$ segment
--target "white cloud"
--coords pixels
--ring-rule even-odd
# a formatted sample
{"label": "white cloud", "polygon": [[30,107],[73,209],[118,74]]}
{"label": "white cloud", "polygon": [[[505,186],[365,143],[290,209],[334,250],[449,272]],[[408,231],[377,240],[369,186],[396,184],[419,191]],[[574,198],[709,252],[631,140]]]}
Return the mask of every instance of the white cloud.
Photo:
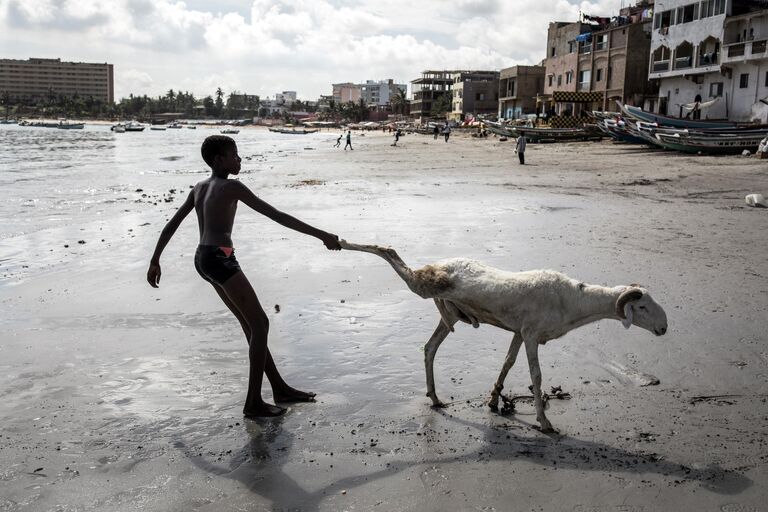
{"label": "white cloud", "polygon": [[170,88],[188,90],[200,96],[212,94],[218,86],[267,96],[282,90],[297,90],[302,98],[311,98],[330,93],[331,82],[392,78],[407,83],[426,69],[498,69],[512,65],[538,63],[545,55],[547,25],[553,21],[576,21],[579,10],[596,15],[616,15],[620,0],[599,0],[576,3],[566,0],[451,0],[390,0],[359,0],[354,3],[338,0],[254,0],[249,10],[218,12],[226,3],[194,1],[195,9],[177,0],[0,0],[0,43],[14,58],[43,57],[115,63],[118,98],[126,93],[160,95]]}

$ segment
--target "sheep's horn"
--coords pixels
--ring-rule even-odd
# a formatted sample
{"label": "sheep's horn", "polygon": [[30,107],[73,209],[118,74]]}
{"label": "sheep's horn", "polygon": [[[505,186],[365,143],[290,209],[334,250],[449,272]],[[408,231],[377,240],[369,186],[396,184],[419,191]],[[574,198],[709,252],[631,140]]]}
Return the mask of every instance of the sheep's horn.
{"label": "sheep's horn", "polygon": [[626,318],[624,312],[624,307],[628,302],[642,298],[643,292],[636,288],[629,288],[620,295],[616,303],[616,312],[618,316],[622,319]]}

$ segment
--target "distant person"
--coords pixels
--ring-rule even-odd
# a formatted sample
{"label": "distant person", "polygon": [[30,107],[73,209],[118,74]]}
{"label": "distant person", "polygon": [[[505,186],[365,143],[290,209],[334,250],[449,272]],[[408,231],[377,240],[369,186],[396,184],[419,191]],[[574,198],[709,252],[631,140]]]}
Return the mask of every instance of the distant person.
{"label": "distant person", "polygon": [[443,129],[443,133],[446,144],[447,143],[449,139],[451,131],[449,124],[446,122]]}
{"label": "distant person", "polygon": [[343,134],[340,134],[337,139],[336,143],[335,143],[334,147],[340,147],[340,144],[343,137]]}
{"label": "distant person", "polygon": [[212,285],[221,299],[239,321],[248,341],[250,366],[248,388],[243,414],[247,417],[275,417],[285,413],[287,409],[264,402],[261,394],[263,377],[265,373],[271,385],[275,402],[313,402],[316,394],[298,390],[288,385],[280,375],[267,346],[269,321],[252,287],[235,258],[231,235],[237,206],[240,201],[257,212],[291,229],[318,238],[330,250],[341,250],[337,235],[320,230],[276,209],[256,196],[241,181],[227,179],[231,175],[238,175],[241,167],[236,145],[232,138],[213,134],[205,139],[201,148],[202,157],[212,170],[211,176],[195,185],[182,205],[161,232],[147,272],[147,280],[152,287],[157,288],[161,277],[160,255],[184,219],[194,208],[197,215],[200,239],[195,256],[195,267],[201,277]]}
{"label": "distant person", "polygon": [[345,152],[347,149],[348,146],[350,150],[353,150],[351,142],[351,132],[349,129],[346,134],[346,143],[344,147]]}
{"label": "distant person", "polygon": [[396,146],[402,133],[400,129],[398,129],[400,128],[396,129],[394,137],[394,143],[391,145]]}
{"label": "distant person", "polygon": [[433,128],[434,141],[435,139],[436,141],[440,132],[440,131],[439,127],[435,124]]}
{"label": "distant person", "polygon": [[516,144],[515,153],[517,153],[519,159],[519,163],[524,166],[525,160],[524,156],[526,148],[527,140],[525,134],[521,133],[517,140]]}

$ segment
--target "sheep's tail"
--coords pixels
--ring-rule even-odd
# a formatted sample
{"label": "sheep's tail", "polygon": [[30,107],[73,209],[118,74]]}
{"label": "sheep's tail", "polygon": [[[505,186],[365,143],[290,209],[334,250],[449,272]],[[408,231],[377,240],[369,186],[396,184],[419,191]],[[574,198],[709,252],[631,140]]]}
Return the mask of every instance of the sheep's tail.
{"label": "sheep's tail", "polygon": [[447,276],[444,271],[438,271],[429,265],[421,269],[414,271],[401,259],[394,249],[371,245],[352,244],[344,240],[338,240],[342,249],[372,253],[384,259],[392,266],[395,271],[405,282],[412,291],[423,298],[432,298],[450,287],[450,283]]}

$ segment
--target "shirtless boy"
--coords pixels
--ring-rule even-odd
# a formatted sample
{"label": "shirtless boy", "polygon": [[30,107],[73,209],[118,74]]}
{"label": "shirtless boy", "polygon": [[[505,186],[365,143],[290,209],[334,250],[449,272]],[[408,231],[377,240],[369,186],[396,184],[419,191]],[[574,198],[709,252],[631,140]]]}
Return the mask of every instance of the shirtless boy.
{"label": "shirtless boy", "polygon": [[298,390],[288,385],[282,378],[267,347],[269,321],[252,287],[235,258],[231,234],[238,202],[242,202],[254,210],[289,228],[320,239],[329,250],[341,250],[337,236],[313,227],[273,207],[256,196],[240,181],[227,179],[229,175],[237,175],[241,167],[235,141],[230,137],[214,135],[206,138],[201,148],[202,157],[212,170],[211,176],[195,185],[183,204],[162,230],[148,269],[147,278],[150,285],[157,288],[161,277],[160,255],[184,218],[195,208],[198,220],[200,240],[195,257],[195,266],[199,274],[213,286],[219,296],[239,321],[248,341],[250,366],[248,392],[243,412],[246,417],[269,417],[283,415],[287,409],[264,402],[261,395],[262,381],[265,373],[271,385],[275,402],[313,402],[316,394]]}

